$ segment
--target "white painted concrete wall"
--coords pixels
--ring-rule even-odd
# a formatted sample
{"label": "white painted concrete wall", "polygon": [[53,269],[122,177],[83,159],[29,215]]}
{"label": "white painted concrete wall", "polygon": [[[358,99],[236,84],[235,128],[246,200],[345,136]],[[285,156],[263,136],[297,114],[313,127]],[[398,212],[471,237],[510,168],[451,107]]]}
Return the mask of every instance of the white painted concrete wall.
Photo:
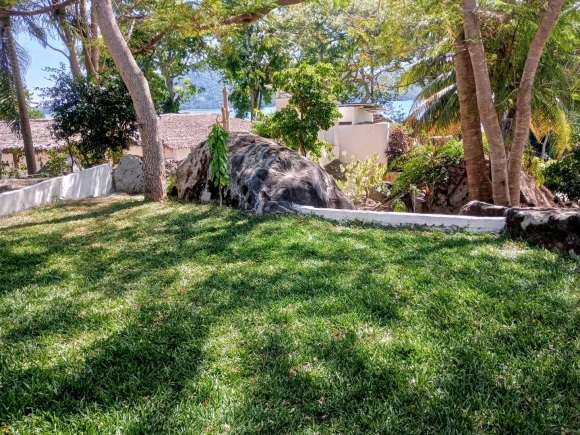
{"label": "white painted concrete wall", "polygon": [[80,199],[92,197],[96,197],[108,195],[112,190],[112,164],[105,164],[68,175],[50,179],[29,187],[15,191],[0,194],[0,216],[17,212],[32,207],[46,204],[60,200]]}
{"label": "white painted concrete wall", "polygon": [[304,206],[296,206],[297,210],[303,214],[311,214],[322,217],[328,220],[344,222],[355,222],[371,224],[375,224],[383,226],[420,226],[455,230],[460,229],[484,233],[499,233],[505,228],[505,217],[479,217],[405,213],[383,212],[356,210],[323,209]]}
{"label": "white painted concrete wall", "polygon": [[[338,128],[339,136],[340,159],[345,162],[349,163],[353,154],[356,160],[364,160],[368,157],[372,157],[374,153],[379,153],[379,162],[387,163],[385,153],[389,135],[389,124],[385,123],[380,123],[376,124],[350,125],[337,126],[333,128]],[[342,151],[346,151],[346,159],[342,155]]]}

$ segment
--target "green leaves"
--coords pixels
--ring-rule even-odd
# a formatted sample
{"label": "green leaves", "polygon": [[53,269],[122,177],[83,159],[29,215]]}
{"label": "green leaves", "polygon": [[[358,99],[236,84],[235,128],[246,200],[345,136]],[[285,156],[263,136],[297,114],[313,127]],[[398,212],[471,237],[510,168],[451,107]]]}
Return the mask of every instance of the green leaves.
{"label": "green leaves", "polygon": [[287,146],[300,152],[305,156],[308,151],[313,157],[320,157],[324,148],[328,147],[327,143],[318,139],[319,130],[327,130],[334,125],[335,121],[342,117],[335,102],[343,92],[343,86],[340,80],[335,76],[333,67],[328,64],[320,63],[313,66],[302,64],[295,68],[291,68],[275,74],[273,82],[275,87],[291,94],[288,105],[269,119],[270,137],[281,141]]}
{"label": "green leaves", "polygon": [[213,185],[221,189],[221,188],[230,184],[228,169],[227,153],[228,153],[227,145],[228,133],[218,121],[213,126],[208,138],[208,147],[212,156],[210,166]]}

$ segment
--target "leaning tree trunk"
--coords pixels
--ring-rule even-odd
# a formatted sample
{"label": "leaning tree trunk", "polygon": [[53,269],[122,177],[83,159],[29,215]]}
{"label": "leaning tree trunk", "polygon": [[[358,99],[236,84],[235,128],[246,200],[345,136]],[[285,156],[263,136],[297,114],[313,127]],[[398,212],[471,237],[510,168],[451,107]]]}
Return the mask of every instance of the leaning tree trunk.
{"label": "leaning tree trunk", "polygon": [[[66,18],[66,9],[62,10],[58,10],[54,12],[61,30],[61,35],[69,54],[68,57],[72,73],[74,77],[78,79],[82,77],[82,72],[78,61],[78,57],[76,52],[75,41],[74,37],[70,29],[70,25]],[[53,4],[56,2],[53,0]]]}
{"label": "leaning tree trunk", "polygon": [[476,87],[473,69],[467,47],[462,34],[456,41],[456,50],[455,61],[457,92],[459,99],[463,143],[470,199],[488,202],[494,197],[487,163],[484,153],[480,118],[477,103]]}
{"label": "leaning tree trunk", "polygon": [[529,137],[531,114],[531,103],[533,86],[540,59],[547,41],[554,27],[563,6],[564,0],[551,0],[548,4],[544,15],[535,34],[529,49],[521,79],[516,105],[514,136],[510,153],[508,168],[510,191],[512,202],[516,203],[516,198],[519,199],[520,191],[520,177],[523,153]]}
{"label": "leaning tree trunk", "polygon": [[462,8],[464,24],[465,37],[471,59],[476,87],[477,101],[480,117],[486,133],[490,149],[490,156],[492,175],[493,198],[496,205],[510,206],[506,152],[501,127],[495,109],[486,58],[477,16],[477,0],[462,0]]}
{"label": "leaning tree trunk", "polygon": [[10,61],[11,71],[14,82],[19,115],[21,133],[24,145],[24,152],[27,166],[28,174],[33,176],[37,171],[36,158],[32,136],[25,92],[13,34],[11,26],[11,21],[10,17],[0,18],[4,31],[4,35]]}
{"label": "leaning tree trunk", "polygon": [[95,5],[98,19],[104,41],[131,95],[137,116],[143,153],[144,187],[145,198],[156,201],[162,200],[166,197],[164,159],[162,145],[159,138],[157,117],[147,81],[132,55],[130,50],[117,25],[110,0],[93,0]]}

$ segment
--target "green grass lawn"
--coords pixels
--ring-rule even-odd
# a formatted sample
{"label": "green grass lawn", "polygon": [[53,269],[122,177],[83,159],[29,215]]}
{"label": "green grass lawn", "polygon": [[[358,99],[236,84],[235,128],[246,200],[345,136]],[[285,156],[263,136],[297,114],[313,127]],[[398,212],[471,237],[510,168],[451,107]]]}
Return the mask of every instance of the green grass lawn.
{"label": "green grass lawn", "polygon": [[580,434],[580,261],[496,236],[338,225],[312,218],[256,216],[226,208],[171,202],[162,205],[130,200],[60,203],[0,219],[0,434],[420,434],[469,433]]}

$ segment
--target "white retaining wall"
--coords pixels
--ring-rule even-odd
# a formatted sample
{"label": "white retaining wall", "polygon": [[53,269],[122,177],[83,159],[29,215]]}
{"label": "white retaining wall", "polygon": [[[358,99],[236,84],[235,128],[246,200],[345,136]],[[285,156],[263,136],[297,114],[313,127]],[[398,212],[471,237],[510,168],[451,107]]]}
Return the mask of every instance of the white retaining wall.
{"label": "white retaining wall", "polygon": [[41,182],[35,185],[18,190],[0,194],[0,216],[17,212],[32,207],[47,204],[59,200],[80,199],[92,197],[96,197],[108,195],[112,190],[112,164],[104,164],[99,166],[61,177],[53,178]]}
{"label": "white retaining wall", "polygon": [[329,220],[345,222],[356,222],[372,224],[376,224],[384,226],[422,226],[446,229],[462,229],[475,232],[498,233],[504,229],[505,225],[505,217],[479,217],[448,215],[383,212],[356,210],[324,209],[297,205],[296,208],[301,214],[311,214],[322,217]]}

